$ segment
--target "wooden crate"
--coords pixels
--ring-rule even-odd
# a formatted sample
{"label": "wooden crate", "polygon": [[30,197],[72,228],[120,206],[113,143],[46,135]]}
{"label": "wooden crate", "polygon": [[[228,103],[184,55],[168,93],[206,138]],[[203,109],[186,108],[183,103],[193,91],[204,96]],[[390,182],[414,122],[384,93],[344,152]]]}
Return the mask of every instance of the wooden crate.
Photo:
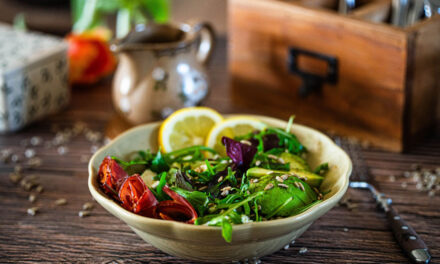
{"label": "wooden crate", "polygon": [[[287,117],[291,114],[296,114],[298,122],[342,135],[351,136],[368,141],[377,146],[394,151],[402,151],[431,131],[435,125],[436,115],[437,94],[440,88],[440,16],[424,20],[410,27],[404,28],[395,27],[383,22],[388,19],[390,11],[390,0],[370,1],[348,15],[342,15],[325,7],[331,7],[326,0],[313,0],[314,6],[306,6],[298,1],[264,0],[229,0],[228,6],[229,26],[229,66],[234,102],[259,109],[262,113],[267,106],[279,106],[279,116]],[[319,93],[314,93],[304,98],[299,95],[298,90],[302,82],[300,76],[290,73],[287,63],[290,47],[327,55],[337,60],[337,80],[334,84],[325,83]],[[324,73],[327,66],[320,62],[303,56],[300,65],[301,69],[313,72]]]}

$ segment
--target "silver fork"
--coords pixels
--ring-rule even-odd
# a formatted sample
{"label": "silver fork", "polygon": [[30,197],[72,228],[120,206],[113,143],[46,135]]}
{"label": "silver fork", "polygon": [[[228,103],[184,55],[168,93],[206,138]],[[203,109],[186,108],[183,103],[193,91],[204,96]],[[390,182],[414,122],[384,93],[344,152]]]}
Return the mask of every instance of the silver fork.
{"label": "silver fork", "polygon": [[407,224],[392,207],[392,200],[381,193],[374,187],[374,185],[368,182],[369,176],[369,172],[361,155],[362,155],[359,145],[352,143],[347,140],[342,140],[336,137],[335,142],[345,150],[347,151],[353,162],[353,173],[351,177],[351,180],[357,179],[358,181],[350,181],[349,186],[356,189],[366,189],[371,192],[379,208],[385,212],[393,233],[398,243],[404,252],[406,253],[413,263],[430,263],[431,257],[428,248],[424,242],[410,225]]}

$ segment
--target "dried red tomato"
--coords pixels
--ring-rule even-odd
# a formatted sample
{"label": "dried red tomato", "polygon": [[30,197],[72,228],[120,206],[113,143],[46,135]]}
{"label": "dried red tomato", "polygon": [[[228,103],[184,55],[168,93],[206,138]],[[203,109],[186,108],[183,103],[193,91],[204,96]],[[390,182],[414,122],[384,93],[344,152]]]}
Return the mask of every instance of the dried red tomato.
{"label": "dried red tomato", "polygon": [[173,220],[193,224],[195,220],[198,216],[197,213],[193,207],[186,199],[170,189],[166,186],[164,186],[163,189],[164,192],[174,200],[161,201],[157,207],[157,213],[162,219],[167,220]]}
{"label": "dried red tomato", "polygon": [[100,184],[102,188],[106,193],[110,194],[117,199],[119,187],[122,182],[128,175],[116,161],[111,158],[112,157],[107,156],[103,161],[100,166],[98,174]]}
{"label": "dried red tomato", "polygon": [[119,198],[124,208],[131,211],[135,213],[140,213],[148,210],[152,207],[156,206],[158,202],[154,195],[148,188],[145,184],[141,177],[137,174],[129,177],[123,182],[119,191]]}

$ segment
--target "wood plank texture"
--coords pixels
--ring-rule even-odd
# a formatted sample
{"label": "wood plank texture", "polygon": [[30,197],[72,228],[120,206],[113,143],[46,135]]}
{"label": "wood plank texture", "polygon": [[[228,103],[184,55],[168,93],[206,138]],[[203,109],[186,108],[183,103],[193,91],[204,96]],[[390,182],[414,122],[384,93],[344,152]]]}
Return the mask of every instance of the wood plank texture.
{"label": "wood plank texture", "polygon": [[[79,218],[78,213],[84,203],[92,200],[87,187],[87,164],[81,161],[81,156],[90,154],[91,143],[82,137],[75,137],[66,146],[70,149],[64,156],[59,155],[56,149],[40,146],[34,148],[43,162],[40,168],[24,169],[24,175],[36,175],[45,188],[35,204],[41,206],[41,211],[35,216],[27,215],[26,209],[33,205],[27,200],[28,193],[9,181],[8,174],[13,171],[13,164],[0,164],[0,263],[36,262],[127,263],[194,263],[170,256],[145,243],[122,222],[97,205],[89,217]],[[395,242],[386,222],[385,215],[375,209],[375,205],[369,194],[363,191],[350,190],[352,202],[359,207],[351,212],[346,207],[337,207],[315,222],[291,248],[262,258],[262,263],[405,263],[407,260]],[[395,206],[405,220],[413,226],[431,249],[434,258],[440,256],[440,196],[430,197],[415,190],[414,183],[409,182],[406,189],[400,187],[405,178],[397,177],[410,167],[413,161],[431,168],[440,166],[440,133],[435,138],[428,140],[408,154],[395,154],[373,149],[365,151],[366,162],[371,169],[379,188],[394,200]],[[65,111],[33,125],[16,134],[0,136],[0,150],[10,148],[24,160],[23,154],[25,147],[21,146],[21,140],[40,135],[45,141],[54,137],[51,129],[55,124],[61,127],[70,126],[77,121],[82,121],[93,130],[104,131],[114,114],[110,97],[110,80],[93,87],[74,87],[71,105]],[[264,114],[276,117],[285,117],[277,108],[252,108],[234,101],[233,91],[229,88],[226,68],[225,49],[226,42],[223,38],[218,45],[210,71],[212,92],[205,104],[225,113],[245,113]],[[52,203],[58,198],[66,198],[69,202],[64,206],[56,206]],[[389,182],[389,174],[396,175],[397,181]],[[307,253],[299,254],[300,247],[307,247]]]}

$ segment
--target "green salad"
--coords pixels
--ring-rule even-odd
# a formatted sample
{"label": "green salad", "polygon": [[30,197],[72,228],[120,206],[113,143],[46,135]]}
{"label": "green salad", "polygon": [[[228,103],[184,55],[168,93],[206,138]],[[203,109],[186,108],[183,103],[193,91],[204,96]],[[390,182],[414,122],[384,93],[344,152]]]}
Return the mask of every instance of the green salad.
{"label": "green salad", "polygon": [[231,242],[233,225],[264,221],[296,215],[322,201],[323,195],[319,188],[329,168],[327,162],[312,169],[306,161],[307,150],[294,134],[290,133],[291,120],[285,129],[271,127],[234,138],[223,137],[221,140],[225,148],[226,155],[222,156],[214,150],[205,146],[192,146],[168,153],[144,151],[139,151],[135,158],[128,161],[115,157],[106,157],[101,164],[98,179],[102,190],[127,210],[145,216],[159,219],[179,221],[196,225],[221,226],[222,236],[227,242]]}

